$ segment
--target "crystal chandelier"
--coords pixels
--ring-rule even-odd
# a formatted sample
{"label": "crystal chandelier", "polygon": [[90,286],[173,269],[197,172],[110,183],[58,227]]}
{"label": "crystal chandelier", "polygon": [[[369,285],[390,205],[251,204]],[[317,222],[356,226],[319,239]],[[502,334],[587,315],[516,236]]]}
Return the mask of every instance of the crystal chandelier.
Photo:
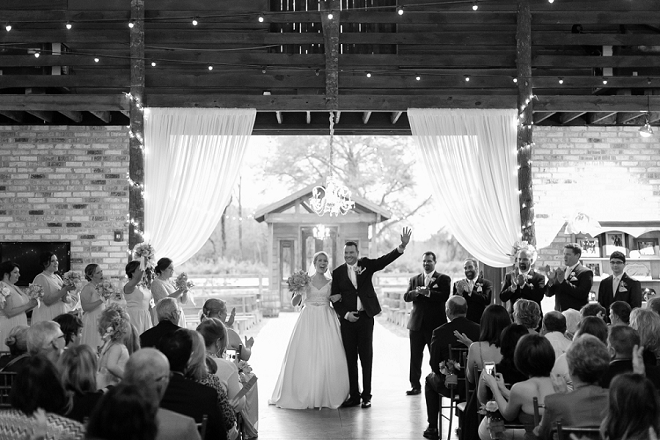
{"label": "crystal chandelier", "polygon": [[334,113],[330,112],[329,120],[330,128],[330,155],[329,166],[330,170],[329,177],[326,179],[325,186],[317,186],[312,189],[312,196],[310,199],[310,206],[318,216],[322,216],[328,213],[332,216],[346,215],[354,207],[355,203],[351,199],[351,191],[336,178],[333,175],[333,166],[332,162],[333,158],[334,122]]}

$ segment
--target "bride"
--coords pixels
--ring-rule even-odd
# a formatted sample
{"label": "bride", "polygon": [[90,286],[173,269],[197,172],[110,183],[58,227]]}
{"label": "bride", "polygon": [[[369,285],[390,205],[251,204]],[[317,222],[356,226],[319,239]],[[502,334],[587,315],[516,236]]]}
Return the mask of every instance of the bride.
{"label": "bride", "polygon": [[[314,255],[313,263],[316,271],[305,291],[303,301],[304,307],[293,330],[270,403],[282,408],[295,409],[318,408],[338,408],[345,400],[349,391],[348,369],[337,316],[330,306],[330,293],[331,281],[326,274],[328,270],[328,255],[324,252],[319,252]],[[300,295],[295,295],[292,300],[295,305],[301,300]]]}

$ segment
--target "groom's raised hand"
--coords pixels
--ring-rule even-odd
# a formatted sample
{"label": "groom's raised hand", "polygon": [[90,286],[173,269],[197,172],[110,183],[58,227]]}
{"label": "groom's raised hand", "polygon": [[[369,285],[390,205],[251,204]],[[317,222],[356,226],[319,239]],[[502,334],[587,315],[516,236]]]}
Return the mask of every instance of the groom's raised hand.
{"label": "groom's raised hand", "polygon": [[405,248],[408,244],[410,241],[411,236],[412,232],[411,228],[405,227],[404,226],[401,236],[401,247],[405,249]]}

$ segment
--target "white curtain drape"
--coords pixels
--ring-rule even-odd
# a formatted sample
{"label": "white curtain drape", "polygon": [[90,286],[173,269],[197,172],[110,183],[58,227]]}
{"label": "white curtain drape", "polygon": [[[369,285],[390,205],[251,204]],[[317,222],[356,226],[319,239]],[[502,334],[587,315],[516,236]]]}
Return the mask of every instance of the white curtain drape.
{"label": "white curtain drape", "polygon": [[219,222],[237,179],[256,117],[256,109],[198,109],[176,108],[146,108],[145,113],[144,145],[145,152],[145,240],[153,245],[157,258],[168,257],[180,265],[193,256],[205,243]]}
{"label": "white curtain drape", "polygon": [[481,261],[493,267],[505,267],[513,261],[509,255],[515,242],[521,239],[518,197],[516,143],[517,110],[408,109],[408,115],[412,131],[429,176],[435,200],[453,234],[465,249]]}

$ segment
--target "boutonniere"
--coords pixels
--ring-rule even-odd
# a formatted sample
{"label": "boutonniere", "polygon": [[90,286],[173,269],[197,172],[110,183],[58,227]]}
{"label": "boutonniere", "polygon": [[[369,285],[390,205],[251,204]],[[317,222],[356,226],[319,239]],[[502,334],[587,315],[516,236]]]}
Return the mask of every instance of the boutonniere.
{"label": "boutonniere", "polygon": [[570,278],[574,278],[575,277],[575,273],[576,272],[572,271],[569,276]]}
{"label": "boutonniere", "polygon": [[627,290],[627,286],[624,281],[620,282],[618,290],[620,292],[626,292]]}
{"label": "boutonniere", "polygon": [[354,267],[354,271],[359,275],[360,275],[367,269],[358,265],[357,265]]}
{"label": "boutonniere", "polygon": [[480,283],[475,283],[475,287],[478,289],[475,291],[480,292],[484,291],[483,290],[482,285],[484,284]]}
{"label": "boutonniere", "polygon": [[436,280],[435,276],[434,278],[433,276],[430,281],[430,283],[434,283]]}

